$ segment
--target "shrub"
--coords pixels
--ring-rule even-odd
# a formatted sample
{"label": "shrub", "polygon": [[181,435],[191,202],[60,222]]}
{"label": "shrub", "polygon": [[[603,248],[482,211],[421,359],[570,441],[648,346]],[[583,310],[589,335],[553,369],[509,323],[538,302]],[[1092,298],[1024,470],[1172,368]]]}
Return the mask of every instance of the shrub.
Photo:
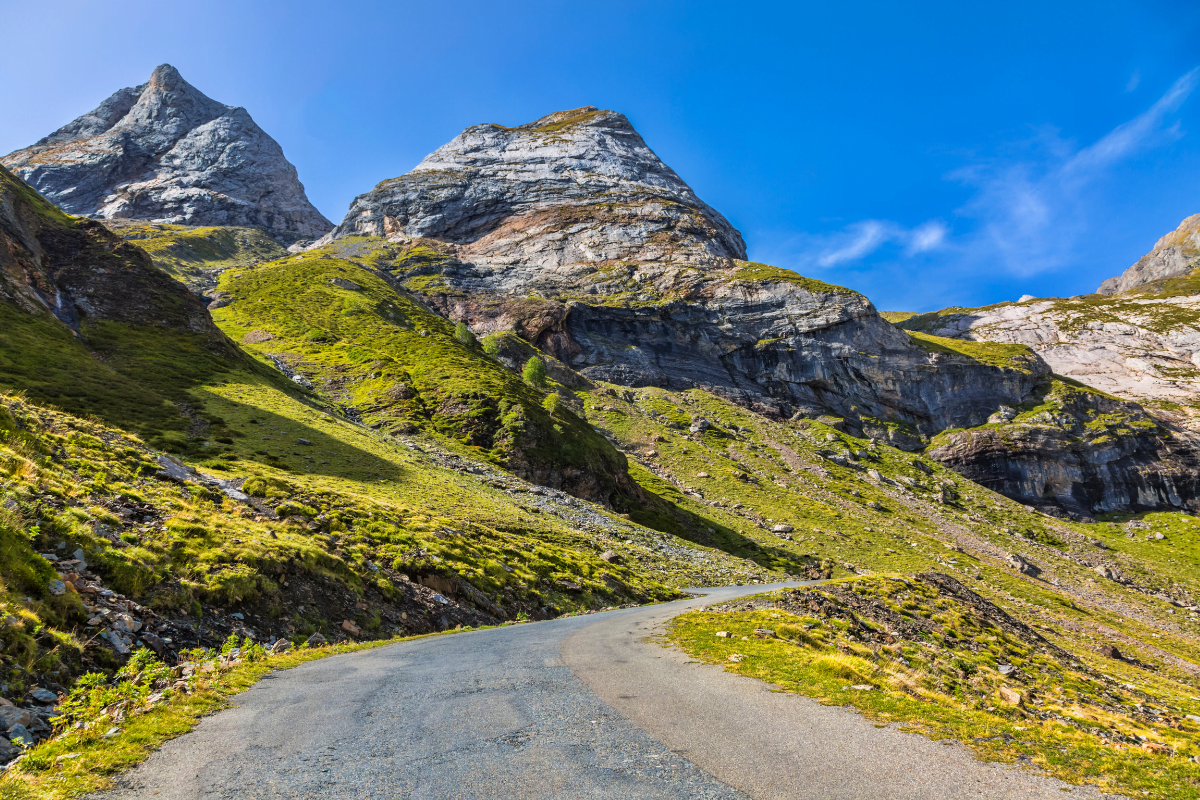
{"label": "shrub", "polygon": [[522,375],[527,382],[536,387],[540,388],[545,386],[547,378],[547,373],[544,364],[540,358],[534,356],[527,361],[524,367]]}
{"label": "shrub", "polygon": [[486,354],[494,357],[499,355],[500,351],[499,336],[492,334],[483,338],[483,349]]}
{"label": "shrub", "polygon": [[456,326],[454,332],[454,338],[465,345],[470,346],[476,345],[477,341],[476,337],[467,325],[463,322],[459,322]]}

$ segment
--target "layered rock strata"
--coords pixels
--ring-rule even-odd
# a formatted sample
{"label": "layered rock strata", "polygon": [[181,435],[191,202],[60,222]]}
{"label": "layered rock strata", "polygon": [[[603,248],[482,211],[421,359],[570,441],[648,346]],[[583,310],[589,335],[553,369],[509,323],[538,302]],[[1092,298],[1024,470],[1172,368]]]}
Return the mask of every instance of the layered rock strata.
{"label": "layered rock strata", "polygon": [[1020,403],[1047,369],[1033,357],[1003,368],[926,350],[882,319],[865,296],[747,260],[741,235],[653,153],[622,114],[589,107],[554,113],[521,127],[472,126],[403,176],[383,182],[354,201],[345,219],[323,242],[361,235],[385,237],[396,245],[393,273],[449,318],[468,322],[479,333],[513,330],[589,378],[635,386],[702,387],[775,415],[836,413],[860,428],[885,421],[907,425],[918,436],[981,422],[1001,403]]}
{"label": "layered rock strata", "polygon": [[286,243],[321,236],[333,227],[309,202],[293,165],[288,162],[278,144],[253,121],[245,109],[215,102],[185,81],[174,67],[164,64],[155,69],[147,83],[118,91],[94,109],[32,145],[3,157],[0,162],[69,214],[100,219],[136,219],[190,225],[261,227]]}

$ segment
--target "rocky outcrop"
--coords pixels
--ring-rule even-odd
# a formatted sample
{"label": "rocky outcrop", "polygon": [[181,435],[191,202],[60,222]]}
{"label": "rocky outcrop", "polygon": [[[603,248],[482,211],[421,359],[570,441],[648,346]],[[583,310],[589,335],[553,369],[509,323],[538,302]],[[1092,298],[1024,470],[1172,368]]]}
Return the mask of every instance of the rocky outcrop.
{"label": "rocky outcrop", "polygon": [[203,335],[212,347],[225,353],[228,342],[216,327],[201,300],[168,275],[154,266],[148,254],[107,230],[100,222],[68,217],[0,165],[0,301],[8,301],[30,314],[51,314],[76,332],[87,321],[105,320],[133,325],[160,326]]}
{"label": "rocky outcrop", "polygon": [[933,353],[883,320],[865,296],[787,271],[746,261],[742,237],[651,151],[622,114],[588,107],[552,114],[523,126],[475,125],[425,159],[416,169],[357,198],[343,222],[324,242],[362,235],[385,237],[395,245],[392,274],[446,316],[470,324],[477,334],[512,330],[589,378],[634,386],[701,387],[776,416],[839,414],[858,429],[895,433],[897,423],[912,431],[899,439],[911,447],[944,427],[980,424],[1002,403],[1020,403],[1048,370],[1035,356],[998,366],[944,352]]}
{"label": "rocky outcrop", "polygon": [[495,289],[525,294],[540,272],[577,263],[656,262],[696,263],[722,258],[746,258],[741,236],[720,214],[702,202],[682,180],[654,154],[622,114],[589,107],[556,112],[514,129],[494,124],[472,126],[434,152],[409,173],[380,183],[374,190],[355,199],[346,217],[329,238],[357,235],[383,236],[393,240],[431,239],[458,246],[458,259],[493,268]]}
{"label": "rocky outcrop", "polygon": [[1176,230],[1161,238],[1152,250],[1119,276],[1105,280],[1096,291],[1100,294],[1113,295],[1156,281],[1185,275],[1200,266],[1200,213],[1185,219]]}
{"label": "rocky outcrop", "polygon": [[1091,518],[1094,514],[1115,511],[1143,511],[1160,509],[1200,510],[1200,452],[1186,432],[1162,427],[1137,405],[1097,394],[1056,380],[1047,393],[1040,408],[1014,418],[972,430],[958,431],[939,437],[926,453],[973,481],[1010,498],[1054,514],[1068,513],[1078,518]]}
{"label": "rocky outcrop", "polygon": [[1200,297],[1192,295],[1169,297],[1147,297],[1124,295],[1109,297],[1093,295],[1070,298],[1041,299],[974,309],[954,309],[912,317],[898,324],[904,328],[956,339],[1022,344],[1036,351],[1056,373],[1075,379],[1102,391],[1140,402],[1168,401],[1182,404],[1200,400]]}
{"label": "rocky outcrop", "polygon": [[189,225],[260,227],[286,242],[319,237],[333,227],[309,202],[295,171],[276,142],[256,125],[246,110],[215,102],[186,82],[172,66],[157,67],[146,84],[118,91],[96,108],[34,144],[2,158],[1,162],[67,213],[99,219],[137,219]]}

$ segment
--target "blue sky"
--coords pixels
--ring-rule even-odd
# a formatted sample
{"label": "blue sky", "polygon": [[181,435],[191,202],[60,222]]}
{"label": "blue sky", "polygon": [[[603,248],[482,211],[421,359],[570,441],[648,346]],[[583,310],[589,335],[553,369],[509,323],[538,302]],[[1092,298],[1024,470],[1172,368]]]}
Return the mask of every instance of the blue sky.
{"label": "blue sky", "polygon": [[593,105],[623,111],[661,157],[744,233],[752,258],[859,289],[881,308],[917,310],[1086,292],[1131,264],[1200,204],[1200,3],[1114,2],[905,3],[513,2],[402,3],[230,2],[57,2],[52,13],[44,5],[0,0],[5,46],[0,51],[0,153],[23,147],[93,107],[118,88],[143,83],[157,63],[173,63],[190,82],[218,101],[243,106],[284,147],[317,207],[337,222],[354,196],[406,170],[469,124],[521,124],[556,109]]}

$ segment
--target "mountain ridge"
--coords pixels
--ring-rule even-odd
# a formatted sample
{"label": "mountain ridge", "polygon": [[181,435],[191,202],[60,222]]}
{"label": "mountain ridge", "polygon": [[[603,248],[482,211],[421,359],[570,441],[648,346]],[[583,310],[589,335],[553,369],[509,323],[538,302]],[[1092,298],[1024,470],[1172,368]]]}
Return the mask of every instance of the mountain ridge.
{"label": "mountain ridge", "polygon": [[334,226],[310,204],[293,166],[285,159],[281,147],[255,123],[245,109],[215,102],[184,80],[175,68],[166,63],[156,68],[147,83],[117,91],[98,106],[31,145],[0,158],[0,162],[68,213],[100,219],[137,219],[179,224],[261,227],[287,242],[318,237]]}

